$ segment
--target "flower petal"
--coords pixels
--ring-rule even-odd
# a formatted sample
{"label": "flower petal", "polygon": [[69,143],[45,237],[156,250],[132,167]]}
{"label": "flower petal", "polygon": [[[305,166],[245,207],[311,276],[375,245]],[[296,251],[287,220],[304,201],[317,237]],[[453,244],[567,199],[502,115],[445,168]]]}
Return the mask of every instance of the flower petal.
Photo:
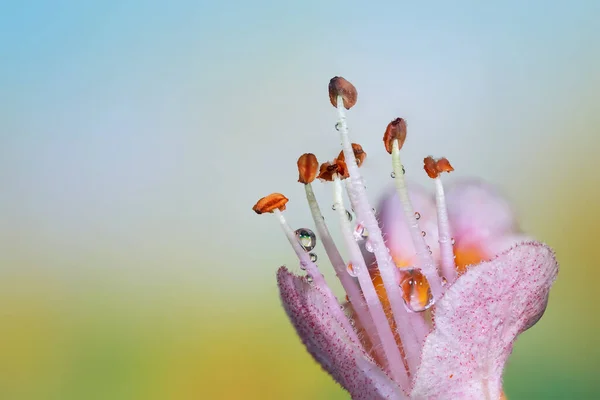
{"label": "flower petal", "polygon": [[[392,255],[399,266],[405,266],[414,265],[415,251],[412,238],[408,226],[405,213],[395,188],[391,188],[383,197],[379,205],[378,212],[378,218],[387,245]],[[417,185],[413,184],[409,186],[409,195],[415,211],[419,213],[419,224],[422,230],[427,233],[425,237],[433,252],[434,260],[437,260],[439,256],[437,220],[436,205],[432,195]]]}
{"label": "flower petal", "polygon": [[513,343],[518,334],[535,324],[543,314],[546,307],[549,290],[558,273],[558,266],[552,250],[538,242],[527,242],[516,246],[491,261],[482,263],[470,269],[451,286],[436,306],[434,331],[428,336],[423,350],[422,363],[417,373],[415,384],[411,398],[420,399],[500,399],[501,382],[504,365],[512,350]]}
{"label": "flower petal", "polygon": [[289,272],[284,266],[278,270],[277,276],[278,284],[283,305],[292,323],[307,349],[317,362],[341,385],[351,393],[353,399],[402,399],[406,398],[400,389],[366,354],[361,345],[351,340],[347,333],[331,311],[331,307],[339,307],[339,304],[331,304],[326,295],[318,288],[308,283],[305,278],[299,277]]}
{"label": "flower petal", "polygon": [[482,182],[473,180],[457,183],[448,188],[446,196],[449,218],[452,231],[457,243],[476,242],[487,239],[491,237],[505,235],[516,231],[517,225],[512,208],[506,200],[491,186]]}

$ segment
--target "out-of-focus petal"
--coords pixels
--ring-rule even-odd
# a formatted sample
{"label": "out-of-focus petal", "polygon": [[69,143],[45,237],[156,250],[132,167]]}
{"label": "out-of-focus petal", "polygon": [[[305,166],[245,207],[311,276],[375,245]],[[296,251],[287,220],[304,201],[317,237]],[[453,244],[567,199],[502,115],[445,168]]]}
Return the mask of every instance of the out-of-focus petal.
{"label": "out-of-focus petal", "polygon": [[547,246],[536,242],[527,242],[516,246],[494,259],[471,268],[452,285],[436,306],[434,331],[428,336],[423,350],[422,363],[417,373],[415,384],[411,398],[420,399],[499,399],[501,395],[501,380],[505,363],[512,350],[513,343],[517,335],[537,322],[546,308],[549,290],[558,273],[558,266],[553,253]]}
{"label": "out-of-focus petal", "polygon": [[452,232],[457,244],[477,242],[494,237],[505,235],[516,231],[517,223],[512,209],[508,202],[491,186],[482,182],[472,180],[457,183],[449,187],[446,195],[449,219]]}
{"label": "out-of-focus petal", "polygon": [[276,275],[283,305],[290,319],[302,341],[310,353],[331,376],[351,394],[353,399],[369,400],[374,399],[402,399],[406,398],[400,389],[366,354],[360,344],[352,341],[332,311],[332,307],[339,307],[338,303],[332,304],[321,290],[307,282],[305,278],[299,277],[289,272],[285,267],[281,267]]}
{"label": "out-of-focus petal", "polygon": [[[395,188],[391,188],[383,197],[378,208],[378,219],[387,245],[394,259],[402,266],[413,265],[416,253],[404,210]],[[419,213],[420,216],[418,221],[421,228],[426,234],[425,239],[431,248],[433,254],[434,260],[438,261],[439,255],[437,217],[435,202],[432,194],[417,185],[411,184],[409,187],[409,197],[414,207],[415,213]]]}

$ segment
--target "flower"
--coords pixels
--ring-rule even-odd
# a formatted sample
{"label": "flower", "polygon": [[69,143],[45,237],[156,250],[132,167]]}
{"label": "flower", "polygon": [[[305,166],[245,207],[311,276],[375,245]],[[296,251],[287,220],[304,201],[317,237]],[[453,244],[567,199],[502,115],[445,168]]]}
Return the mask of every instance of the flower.
{"label": "flower", "polygon": [[[298,277],[283,266],[278,270],[277,279],[283,306],[306,348],[328,373],[356,399],[502,399],[502,372],[517,336],[537,322],[546,308],[550,288],[558,273],[558,265],[551,249],[519,232],[510,206],[492,187],[476,181],[457,183],[446,192],[440,176],[455,170],[446,158],[425,157],[424,170],[435,183],[435,197],[416,187],[407,188],[400,152],[406,138],[406,121],[398,117],[387,125],[384,136],[385,149],[391,154],[395,189],[384,196],[376,216],[368,201],[359,168],[366,156],[361,146],[349,142],[345,111],[356,103],[357,91],[346,79],[335,77],[329,85],[329,97],[339,113],[337,126],[344,151],[324,168],[345,160],[345,169],[329,168],[327,178],[334,186],[334,204],[350,261],[344,261],[329,232],[311,186],[318,169],[315,155],[304,154],[298,162],[299,172],[312,179],[302,179],[317,232],[332,265],[347,295],[343,305],[335,297],[317,267],[315,254],[311,252],[316,243],[316,235],[306,227],[295,231],[288,225],[283,213],[285,205],[267,199],[285,197],[279,194],[267,196],[256,203],[272,205],[265,211],[276,215],[306,274]],[[345,189],[358,223],[353,226],[343,201]],[[300,161],[311,158],[311,164]]]}

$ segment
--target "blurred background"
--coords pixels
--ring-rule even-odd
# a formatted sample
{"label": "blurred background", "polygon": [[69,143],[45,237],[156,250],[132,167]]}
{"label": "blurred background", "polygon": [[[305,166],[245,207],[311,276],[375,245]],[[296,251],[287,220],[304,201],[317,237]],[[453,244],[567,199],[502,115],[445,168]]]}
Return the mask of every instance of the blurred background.
{"label": "blurred background", "polygon": [[[451,178],[479,176],[499,186],[514,203],[524,230],[555,248],[562,267],[543,320],[519,338],[505,374],[505,389],[509,399],[588,399],[600,397],[599,321],[595,295],[600,277],[595,241],[600,224],[600,179],[597,173],[600,117],[600,3],[594,1],[466,2],[455,3],[306,1],[302,2],[108,1],[5,1],[0,3],[0,399],[41,399],[344,399],[348,397],[305,352],[279,304],[274,272],[282,263],[298,271],[296,259],[273,218],[257,216],[250,210],[256,199],[276,190],[290,197],[288,217],[293,227],[313,227],[294,164],[299,154],[310,151],[325,160],[339,152],[334,109],[329,105],[326,86],[332,75],[343,75],[359,88],[359,104],[348,113],[352,136],[369,154],[364,170],[370,197],[374,203],[390,182],[391,162],[380,141],[387,122],[400,114],[411,126],[403,155],[409,179],[428,185],[420,166],[424,155],[448,156],[457,170]],[[330,188],[319,183],[315,186],[327,218],[332,217]],[[329,264],[320,265],[332,283]]]}

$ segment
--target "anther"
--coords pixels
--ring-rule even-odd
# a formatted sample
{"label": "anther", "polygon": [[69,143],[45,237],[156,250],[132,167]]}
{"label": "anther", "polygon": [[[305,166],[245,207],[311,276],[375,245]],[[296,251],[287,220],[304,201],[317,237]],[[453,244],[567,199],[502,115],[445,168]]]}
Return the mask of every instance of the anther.
{"label": "anther", "polygon": [[341,96],[343,100],[343,104],[346,109],[350,109],[356,104],[357,100],[357,91],[355,87],[348,81],[342,77],[338,77],[336,76],[330,80],[328,88],[330,101],[333,106],[337,108],[337,100],[338,96]]}
{"label": "anther", "polygon": [[[358,167],[360,167],[366,158],[367,154],[363,149],[361,145],[356,143],[351,144],[355,159]],[[337,158],[339,160],[345,161],[345,158],[343,150],[341,150]]]}
{"label": "anther", "polygon": [[298,182],[305,184],[311,183],[316,178],[319,167],[318,161],[315,155],[311,153],[306,153],[298,158],[297,164],[299,175]]}
{"label": "anther", "polygon": [[321,180],[332,182],[337,175],[340,179],[344,179],[349,176],[348,171],[346,164],[343,160],[338,159],[334,159],[333,162],[326,162],[321,164],[319,174],[317,177]]}
{"label": "anther", "polygon": [[262,198],[254,205],[252,209],[258,214],[268,213],[266,212],[273,213],[275,209],[282,211],[286,209],[286,204],[289,200],[283,194],[277,193],[274,193]]}
{"label": "anther", "polygon": [[401,118],[396,118],[387,125],[384,135],[383,140],[386,150],[390,155],[392,152],[393,142],[397,140],[398,142],[398,148],[401,149],[403,145],[406,138],[407,132],[407,128],[406,121]]}

